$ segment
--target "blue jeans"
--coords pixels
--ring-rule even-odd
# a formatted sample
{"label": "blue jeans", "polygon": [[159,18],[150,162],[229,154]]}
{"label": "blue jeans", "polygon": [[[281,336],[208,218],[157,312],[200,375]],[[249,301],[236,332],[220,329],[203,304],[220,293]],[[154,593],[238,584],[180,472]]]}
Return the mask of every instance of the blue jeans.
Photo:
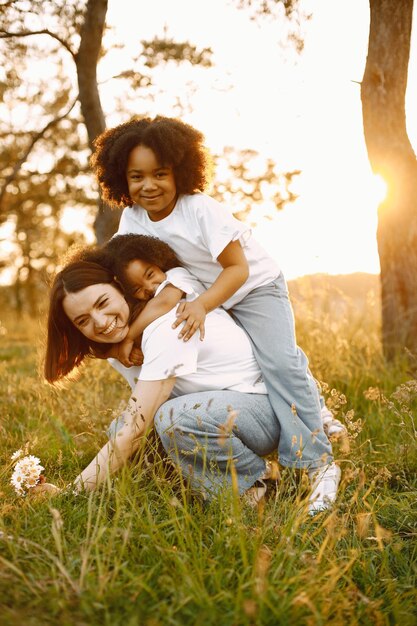
{"label": "blue jeans", "polygon": [[262,456],[277,450],[280,433],[280,428],[267,395],[243,393],[225,390],[200,392],[172,399],[163,404],[155,416],[154,426],[167,453],[195,489],[204,492],[210,497],[221,489],[232,485],[231,465],[234,465],[239,493],[243,493],[265,472],[266,464]]}
{"label": "blue jeans", "polygon": [[324,432],[320,411],[320,399],[316,382],[308,367],[308,359],[302,350],[296,345],[294,318],[285,280],[282,273],[278,278],[265,286],[254,289],[240,302],[230,310],[235,320],[246,332],[251,340],[255,355],[263,375],[272,407],[279,421],[281,429],[278,451],[280,464],[291,467],[306,468],[314,468],[322,466],[332,459],[332,450],[330,442]]}

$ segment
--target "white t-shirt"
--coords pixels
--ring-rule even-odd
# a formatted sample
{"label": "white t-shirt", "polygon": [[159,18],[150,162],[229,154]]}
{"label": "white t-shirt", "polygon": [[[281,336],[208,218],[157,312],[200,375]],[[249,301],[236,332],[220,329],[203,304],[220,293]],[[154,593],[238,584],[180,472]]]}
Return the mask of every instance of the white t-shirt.
{"label": "white t-shirt", "polygon": [[280,270],[277,264],[251,235],[250,228],[232,216],[214,199],[204,194],[199,193],[191,195],[180,195],[174,209],[170,215],[159,221],[151,221],[146,211],[138,205],[124,209],[117,234],[126,234],[130,233],[147,235],[159,238],[170,245],[186,268],[201,281],[206,288],[210,287],[222,271],[222,267],[216,259],[230,242],[239,240],[242,246],[249,265],[249,277],[243,286],[224,303],[223,307],[227,309],[239,302],[253,289],[267,284],[279,276]]}
{"label": "white t-shirt", "polygon": [[[171,397],[202,391],[230,389],[242,392],[266,394],[266,388],[249,340],[246,334],[223,309],[216,309],[206,316],[204,341],[200,341],[198,332],[187,343],[178,338],[179,328],[171,329],[176,317],[176,305],[172,310],[152,322],[144,331],[142,341],[142,349],[144,356],[144,364],[140,367],[125,368],[118,360],[108,359],[111,363],[127,380],[133,389],[138,380],[161,380],[175,376],[176,381]],[[172,284],[185,292],[187,301],[195,299],[203,287],[183,268],[176,268],[167,272],[167,280],[161,284],[155,295],[168,283]]]}

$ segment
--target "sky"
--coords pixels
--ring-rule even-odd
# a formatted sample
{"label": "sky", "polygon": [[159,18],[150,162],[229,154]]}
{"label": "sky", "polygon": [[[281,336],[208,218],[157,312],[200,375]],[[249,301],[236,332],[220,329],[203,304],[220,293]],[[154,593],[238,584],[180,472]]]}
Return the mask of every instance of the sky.
{"label": "sky", "polygon": [[[133,53],[139,40],[163,35],[166,26],[168,36],[178,41],[188,40],[200,47],[212,47],[216,69],[199,71],[200,86],[192,101],[193,110],[182,118],[203,131],[211,150],[221,152],[224,146],[253,149],[274,159],[282,170],[301,169],[302,173],[294,187],[300,198],[280,213],[267,206],[255,209],[250,216],[254,235],[277,260],[288,278],[319,272],[335,274],[360,271],[378,273],[379,265],[376,242],[377,206],[384,193],[384,183],[372,174],[367,157],[363,134],[359,85],[365,68],[369,23],[369,6],[365,0],[305,0],[303,7],[313,16],[304,27],[305,48],[299,57],[289,45],[285,46],[285,28],[276,21],[250,20],[246,11],[237,11],[235,2],[219,0],[155,0],[132,21],[132,4],[125,0],[110,0],[108,18],[114,27],[113,36],[118,40],[124,40]],[[185,67],[183,75],[178,71],[169,78],[165,70],[158,78],[167,92],[155,102],[155,113],[172,115],[172,94],[185,90],[189,74]],[[417,111],[417,95],[416,48],[413,44],[409,74],[408,111]],[[417,145],[417,119],[408,114],[408,130],[412,144]],[[112,68],[102,67],[104,74]]]}

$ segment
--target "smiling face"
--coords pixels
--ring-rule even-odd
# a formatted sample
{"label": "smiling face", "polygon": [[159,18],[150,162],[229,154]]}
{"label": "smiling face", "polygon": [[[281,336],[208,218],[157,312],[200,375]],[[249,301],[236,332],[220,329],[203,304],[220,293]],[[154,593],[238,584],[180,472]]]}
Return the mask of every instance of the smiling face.
{"label": "smiling face", "polygon": [[162,166],[158,161],[154,152],[150,148],[140,145],[133,148],[129,155],[126,174],[129,192],[130,197],[134,203],[140,205],[148,214],[149,218],[153,221],[160,221],[169,215],[175,207],[177,197],[176,186],[173,172],[171,167],[167,166]]}
{"label": "smiling face", "polygon": [[157,288],[166,279],[166,274],[157,266],[141,260],[137,259],[129,263],[124,270],[124,281],[128,288],[130,294],[133,298],[146,301],[153,297]]}
{"label": "smiling face", "polygon": [[77,292],[69,293],[64,297],[62,304],[64,311],[76,328],[88,339],[101,343],[118,343],[126,337],[129,329],[128,323],[130,312],[126,301],[123,296],[112,284],[103,283],[89,286]]}

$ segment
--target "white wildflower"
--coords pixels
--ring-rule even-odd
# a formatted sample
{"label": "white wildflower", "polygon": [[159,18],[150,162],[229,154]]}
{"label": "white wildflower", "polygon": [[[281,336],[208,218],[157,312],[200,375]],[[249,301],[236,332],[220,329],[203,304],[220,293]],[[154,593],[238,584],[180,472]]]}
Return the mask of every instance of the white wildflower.
{"label": "white wildflower", "polygon": [[[40,463],[40,459],[32,455],[25,456],[16,462],[12,476],[10,481],[18,495],[24,495],[27,489],[36,486],[40,480],[41,473],[44,468]],[[20,455],[15,457],[15,458],[19,458]]]}
{"label": "white wildflower", "polygon": [[23,490],[22,486],[24,481],[23,475],[20,472],[16,471],[12,474],[11,483],[14,487],[16,491],[19,495],[22,494]]}
{"label": "white wildflower", "polygon": [[23,452],[23,450],[22,449],[18,449],[18,450],[14,452],[11,456],[11,460],[14,461],[18,459],[22,456]]}

